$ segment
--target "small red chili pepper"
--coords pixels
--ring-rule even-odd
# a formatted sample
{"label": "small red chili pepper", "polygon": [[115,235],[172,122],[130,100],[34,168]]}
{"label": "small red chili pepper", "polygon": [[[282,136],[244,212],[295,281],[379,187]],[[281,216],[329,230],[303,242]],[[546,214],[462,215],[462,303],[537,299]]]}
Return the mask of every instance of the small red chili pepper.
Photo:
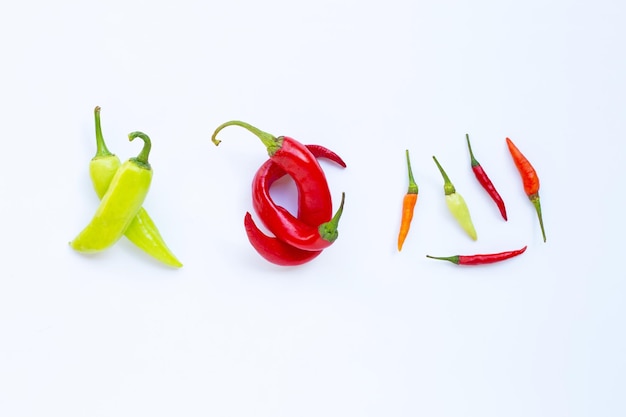
{"label": "small red chili pepper", "polygon": [[525,192],[528,197],[535,207],[540,224],[541,229],[544,242],[546,242],[546,237],[542,217],[539,193],[540,183],[538,176],[534,168],[528,160],[519,150],[507,136],[506,141],[515,165],[522,179]]}
{"label": "small red chili pepper", "polygon": [[471,163],[471,167],[477,180],[487,192],[492,199],[497,205],[501,214],[505,221],[507,221],[507,215],[505,207],[503,200],[490,179],[480,164],[474,156],[471,146],[468,133],[466,135],[467,143],[470,155]]}
{"label": "small red chili pepper", "polygon": [[448,261],[460,265],[478,265],[494,263],[509,259],[524,253],[528,246],[524,246],[523,248],[516,250],[498,253],[469,255],[458,255],[447,257],[438,257],[426,255],[428,258]]}
{"label": "small red chili pepper", "polygon": [[235,120],[224,123],[216,128],[212,136],[213,143],[217,146],[221,141],[216,138],[217,134],[225,127],[235,125],[246,129],[257,136],[267,148],[270,159],[292,177],[298,190],[299,210],[306,206],[309,210],[309,215],[317,219],[323,219],[316,224],[329,221],[332,216],[332,201],[330,192],[324,172],[315,157],[306,146],[294,139],[286,136],[276,137],[247,123]]}
{"label": "small red chili pepper", "polygon": [[346,168],[346,164],[340,156],[334,152],[320,145],[311,144],[305,145],[308,150],[317,158],[324,158],[328,159],[333,162],[334,162],[344,168]]}
{"label": "small red chili pepper", "polygon": [[405,150],[408,172],[408,182],[409,180],[408,190],[403,199],[401,223],[397,244],[398,251],[401,251],[404,242],[408,234],[414,213],[414,209],[418,198],[418,186],[414,179],[414,178],[409,157],[409,150]]}
{"label": "small red chili pepper", "polygon": [[[255,224],[250,213],[246,213],[244,220],[245,229],[249,240],[252,245],[259,254],[268,261],[278,265],[287,266],[293,266],[303,264],[317,257],[321,253],[321,249],[312,251],[299,249],[275,237],[271,237],[264,234]],[[268,189],[277,180],[286,175],[286,172],[270,160],[261,166],[257,173],[256,177],[263,178],[264,187]],[[343,167],[347,166],[342,159],[335,153],[319,145],[305,145],[315,157],[319,157],[327,158]],[[309,209],[306,205],[300,207],[300,216],[299,220],[307,221],[312,219],[316,221],[315,216],[311,216]]]}

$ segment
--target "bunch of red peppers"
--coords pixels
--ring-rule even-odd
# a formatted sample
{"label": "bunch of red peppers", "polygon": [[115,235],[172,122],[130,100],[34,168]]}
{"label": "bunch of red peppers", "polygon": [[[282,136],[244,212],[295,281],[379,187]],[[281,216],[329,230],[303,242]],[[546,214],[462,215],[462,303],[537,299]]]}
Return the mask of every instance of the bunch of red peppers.
{"label": "bunch of red peppers", "polygon": [[[257,136],[267,148],[269,159],[263,163],[257,171],[252,182],[252,201],[256,213],[266,227],[275,236],[268,236],[259,229],[248,211],[243,219],[249,241],[257,252],[269,262],[283,266],[293,266],[303,264],[317,257],[338,238],[338,224],[343,211],[345,194],[342,193],[341,204],[333,216],[332,198],[324,171],[316,158],[326,158],[345,168],[345,163],[337,154],[319,145],[304,145],[291,137],[283,136],[276,137],[247,123],[235,120],[224,123],[217,127],[212,137],[213,144],[217,145],[221,142],[216,135],[227,126],[241,126]],[[286,175],[290,176],[295,183],[298,193],[298,211],[296,217],[283,207],[275,203],[270,194],[270,188],[273,183]]]}

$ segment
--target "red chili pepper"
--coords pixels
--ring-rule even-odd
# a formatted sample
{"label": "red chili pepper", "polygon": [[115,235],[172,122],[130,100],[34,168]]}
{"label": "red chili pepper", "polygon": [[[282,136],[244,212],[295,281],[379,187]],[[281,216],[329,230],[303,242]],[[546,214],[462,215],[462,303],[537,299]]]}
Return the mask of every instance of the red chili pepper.
{"label": "red chili pepper", "polygon": [[320,145],[310,144],[309,145],[305,145],[308,150],[317,158],[325,158],[330,160],[336,163],[344,168],[347,166],[346,164],[340,156],[334,152]]}
{"label": "red chili pepper", "polygon": [[458,255],[447,257],[438,257],[426,255],[428,258],[448,261],[460,265],[478,265],[494,263],[509,259],[524,253],[528,246],[524,246],[523,248],[516,250],[498,253],[470,255]]}
{"label": "red chili pepper", "polygon": [[480,164],[476,159],[473,154],[468,134],[466,134],[467,143],[470,155],[471,161],[471,167],[474,174],[478,181],[487,192],[492,199],[497,205],[501,214],[505,221],[508,220],[505,207],[503,200],[490,179]]}
{"label": "red chili pepper", "polygon": [[[268,261],[278,265],[287,266],[293,266],[303,264],[317,257],[321,253],[321,249],[312,251],[299,249],[275,237],[271,237],[264,234],[255,224],[250,213],[246,213],[244,220],[247,235],[250,242],[257,252]],[[256,175],[264,178],[264,182],[268,189],[277,180],[286,175],[286,172],[270,160],[263,164]],[[345,168],[346,165],[336,153],[318,145],[305,145],[311,151],[315,157],[324,157],[329,159]],[[301,216],[300,220],[308,220],[311,214],[306,206],[301,206],[300,209]]]}
{"label": "red chili pepper", "polygon": [[253,220],[251,214],[247,212],[244,219],[244,223],[247,235],[250,242],[257,252],[266,260],[277,265],[284,266],[294,266],[303,264],[310,261],[320,255],[322,251],[304,251],[287,244],[276,238],[265,235],[256,225]]}
{"label": "red chili pepper", "polygon": [[330,192],[324,172],[315,157],[307,147],[296,140],[286,136],[276,137],[249,124],[241,121],[229,121],[217,127],[212,136],[212,141],[217,146],[221,141],[216,138],[217,134],[225,127],[234,125],[243,127],[257,136],[267,148],[270,159],[292,177],[298,190],[299,208],[299,217],[302,206],[308,208],[308,215],[312,218],[320,220],[313,223],[318,225],[331,219],[332,215],[332,201]]}
{"label": "red chili pepper", "polygon": [[253,207],[264,224],[278,239],[292,246],[305,250],[323,250],[332,244],[338,236],[337,226],[343,210],[345,197],[344,193],[338,210],[331,220],[320,224],[319,219],[312,215],[307,206],[299,206],[300,215],[297,219],[285,208],[276,204],[270,196],[270,188],[274,180],[281,177],[286,173],[270,159],[257,171],[252,184]]}
{"label": "red chili pepper", "polygon": [[535,207],[540,224],[541,229],[544,242],[546,242],[546,237],[542,217],[539,193],[540,183],[536,171],[527,159],[519,150],[507,136],[506,141],[510,152],[517,169],[519,172],[522,179],[525,192],[528,197]]}

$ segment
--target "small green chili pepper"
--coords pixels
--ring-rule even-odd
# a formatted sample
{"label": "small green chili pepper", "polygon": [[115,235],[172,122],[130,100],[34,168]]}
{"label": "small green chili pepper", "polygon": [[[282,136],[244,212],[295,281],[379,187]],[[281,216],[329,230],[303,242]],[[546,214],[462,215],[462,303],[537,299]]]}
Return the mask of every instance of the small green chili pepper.
{"label": "small green chili pepper", "polygon": [[[169,266],[180,268],[182,264],[171,251],[166,244],[155,224],[148,214],[146,210],[142,207],[129,225],[124,234],[132,243],[154,258]],[[100,200],[104,196],[116,172],[119,168],[121,164],[119,158],[108,150],[103,138],[100,119],[100,108],[99,106],[94,109],[96,136],[96,154],[90,162],[89,167],[90,175],[94,189]]]}
{"label": "small green chili pepper", "polygon": [[437,160],[435,156],[432,156],[435,162],[444,179],[444,189],[446,201],[449,210],[460,225],[473,240],[477,240],[477,234],[473,225],[468,207],[463,198],[460,194],[456,193],[456,189],[443,169]]}
{"label": "small green chili pepper", "polygon": [[106,192],[104,193],[99,206],[91,221],[70,244],[72,248],[80,252],[95,252],[103,250],[114,244],[125,232],[140,209],[147,195],[151,182],[153,173],[148,160],[151,144],[149,137],[141,132],[133,132],[128,135],[130,141],[138,137],[144,141],[144,145],[138,156],[123,163],[115,173]]}

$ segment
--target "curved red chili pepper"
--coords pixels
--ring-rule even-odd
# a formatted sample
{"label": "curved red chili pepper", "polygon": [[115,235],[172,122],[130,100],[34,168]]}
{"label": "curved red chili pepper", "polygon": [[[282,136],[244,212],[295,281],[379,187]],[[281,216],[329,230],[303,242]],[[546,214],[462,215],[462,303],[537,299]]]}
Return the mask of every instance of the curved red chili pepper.
{"label": "curved red chili pepper", "polygon": [[310,261],[321,254],[322,251],[308,251],[300,250],[289,245],[274,237],[267,236],[257,227],[252,218],[251,214],[247,212],[244,219],[244,223],[247,235],[250,242],[257,252],[268,261],[277,265],[284,266],[294,266],[303,264]]}
{"label": "curved red chili pepper", "polygon": [[505,221],[507,221],[507,215],[506,210],[503,199],[498,192],[490,179],[480,164],[476,159],[473,154],[468,134],[466,134],[467,143],[470,155],[471,161],[471,167],[477,180],[487,192],[492,199],[497,205],[501,214]]}
{"label": "curved red chili pepper", "polygon": [[338,236],[337,227],[343,209],[345,194],[342,194],[341,204],[334,217],[328,222],[320,222],[315,212],[311,212],[307,206],[299,206],[300,215],[297,219],[285,208],[276,204],[270,195],[270,187],[275,180],[285,175],[284,171],[270,159],[260,167],[255,176],[252,183],[253,207],[264,224],[277,238],[292,246],[305,250],[323,250],[332,244]]}
{"label": "curved red chili pepper", "polygon": [[494,263],[509,259],[524,253],[527,248],[527,245],[522,248],[517,250],[488,254],[466,255],[458,255],[447,257],[438,257],[426,255],[428,258],[448,261],[460,265],[478,265]]}
{"label": "curved red chili pepper", "polygon": [[212,141],[217,146],[221,141],[216,138],[217,134],[225,127],[235,125],[246,129],[257,136],[267,148],[270,159],[292,177],[298,190],[298,197],[299,201],[298,208],[300,217],[300,210],[304,207],[308,207],[308,215],[315,219],[312,224],[319,224],[329,221],[332,216],[332,200],[325,174],[315,157],[307,147],[293,138],[284,136],[276,137],[247,123],[235,120],[224,123],[216,128],[212,136]]}
{"label": "curved red chili pepper", "polygon": [[[267,236],[258,228],[251,217],[250,213],[246,213],[244,220],[245,229],[249,240],[252,245],[259,254],[268,261],[278,265],[287,266],[293,266],[303,264],[317,257],[321,252],[321,250],[311,251],[299,249],[274,237]],[[264,181],[268,189],[277,180],[287,174],[278,165],[274,164],[269,160],[258,170],[263,172]],[[306,145],[315,157],[322,157],[327,158],[343,167],[346,166],[345,162],[335,153],[319,145]],[[300,207],[303,219],[309,220],[310,214],[307,206]]]}

